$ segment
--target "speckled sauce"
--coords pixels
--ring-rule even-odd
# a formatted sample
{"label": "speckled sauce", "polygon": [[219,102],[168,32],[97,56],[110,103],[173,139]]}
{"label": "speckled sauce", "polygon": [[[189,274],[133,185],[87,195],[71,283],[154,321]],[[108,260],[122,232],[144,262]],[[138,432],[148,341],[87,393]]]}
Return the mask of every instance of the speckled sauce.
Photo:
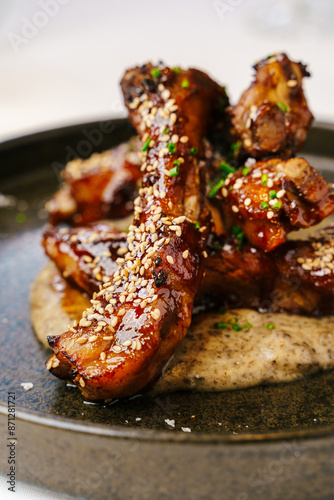
{"label": "speckled sauce", "polygon": [[[278,314],[262,314],[249,309],[233,309],[223,314],[210,312],[201,314],[195,317],[186,336],[153,389],[154,394],[182,390],[191,390],[207,392],[239,389],[262,384],[292,381],[312,373],[334,367],[334,317],[313,318],[282,313]],[[32,310],[31,317],[34,328],[39,339],[47,346],[46,336],[56,334],[65,330],[68,324],[79,316],[87,305],[88,298],[84,297],[80,291],[70,285],[60,276],[53,263],[49,263],[41,272],[34,283],[31,296]],[[238,329],[232,328],[237,324]]]}

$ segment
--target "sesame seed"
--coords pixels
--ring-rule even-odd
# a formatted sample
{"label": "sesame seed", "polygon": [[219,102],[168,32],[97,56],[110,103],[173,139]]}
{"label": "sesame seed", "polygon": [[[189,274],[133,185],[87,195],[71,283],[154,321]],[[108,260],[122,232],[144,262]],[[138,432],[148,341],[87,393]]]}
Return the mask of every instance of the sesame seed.
{"label": "sesame seed", "polygon": [[119,352],[122,350],[122,347],[118,345],[114,345],[116,346],[113,346],[113,351],[118,353]]}
{"label": "sesame seed", "polygon": [[112,319],[111,324],[111,326],[114,327],[116,326],[118,322],[118,318],[116,316]]}
{"label": "sesame seed", "polygon": [[181,216],[173,220],[173,224],[174,223],[176,224],[183,223],[186,218],[186,216]]}
{"label": "sesame seed", "polygon": [[122,346],[127,347],[131,345],[132,343],[132,341],[129,340],[125,341],[123,344],[122,342]]}
{"label": "sesame seed", "polygon": [[155,308],[152,312],[151,310],[151,316],[154,317],[152,318],[157,320],[159,319],[161,315],[160,310],[156,308],[156,310]]}
{"label": "sesame seed", "polygon": [[167,262],[171,264],[172,265],[174,264],[174,260],[172,256],[168,255],[166,258]]}
{"label": "sesame seed", "polygon": [[177,121],[177,115],[175,113],[171,113],[170,118],[169,117],[170,122],[172,125],[176,123],[175,122]]}
{"label": "sesame seed", "polygon": [[83,258],[84,261],[88,263],[88,262],[92,262],[92,257],[87,255],[86,254]]}
{"label": "sesame seed", "polygon": [[237,206],[233,205],[232,207],[232,211],[235,213],[239,212],[239,210]]}
{"label": "sesame seed", "polygon": [[56,368],[60,365],[60,361],[56,358],[54,360],[53,358],[52,367],[52,368]]}
{"label": "sesame seed", "polygon": [[228,192],[226,188],[224,186],[222,189],[222,194],[225,198],[226,197],[228,196]]}
{"label": "sesame seed", "polygon": [[272,188],[274,184],[272,179],[268,179],[267,183],[267,187],[270,188]]}
{"label": "sesame seed", "polygon": [[267,218],[270,219],[274,216],[274,212],[272,211],[268,211],[267,214]]}
{"label": "sesame seed", "polygon": [[53,357],[51,357],[47,362],[46,366],[47,370],[51,370],[53,362]]}
{"label": "sesame seed", "polygon": [[251,147],[252,143],[252,141],[248,138],[247,137],[244,141],[244,146],[247,147]]}
{"label": "sesame seed", "polygon": [[161,93],[161,97],[165,100],[167,100],[170,96],[170,91],[168,89],[164,89]]}
{"label": "sesame seed", "polygon": [[172,142],[176,144],[178,142],[179,138],[177,134],[173,134],[171,140]]}
{"label": "sesame seed", "polygon": [[97,340],[98,338],[98,336],[96,335],[94,335],[88,338],[88,342],[92,343],[93,342]]}
{"label": "sesame seed", "polygon": [[189,139],[189,137],[187,136],[183,136],[179,139],[181,143],[187,143]]}
{"label": "sesame seed", "polygon": [[81,377],[80,376],[79,383],[81,387],[85,387],[86,384],[85,383],[84,379]]}
{"label": "sesame seed", "polygon": [[291,88],[294,87],[298,84],[297,80],[290,80],[287,82],[287,86]]}
{"label": "sesame seed", "polygon": [[283,197],[286,191],[283,189],[282,189],[278,191],[276,195],[276,198],[279,199]]}
{"label": "sesame seed", "polygon": [[96,333],[98,333],[102,331],[103,327],[100,325],[98,326],[94,329],[95,334]]}
{"label": "sesame seed", "polygon": [[251,198],[246,198],[244,202],[245,207],[246,206],[249,206],[251,203]]}
{"label": "sesame seed", "polygon": [[112,336],[105,336],[104,335],[103,340],[108,340],[106,341],[110,340],[113,340],[114,337]]}
{"label": "sesame seed", "polygon": [[189,255],[189,251],[187,250],[185,250],[182,254],[183,259],[187,259],[188,255]]}
{"label": "sesame seed", "polygon": [[106,358],[106,354],[107,353],[103,352],[100,354],[100,358],[103,362]]}

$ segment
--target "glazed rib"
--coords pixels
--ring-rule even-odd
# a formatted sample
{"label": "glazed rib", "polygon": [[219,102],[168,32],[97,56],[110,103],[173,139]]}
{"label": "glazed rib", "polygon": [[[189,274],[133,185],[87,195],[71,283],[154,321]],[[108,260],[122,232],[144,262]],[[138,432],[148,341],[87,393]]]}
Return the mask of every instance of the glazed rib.
{"label": "glazed rib", "polygon": [[302,81],[305,76],[309,76],[305,65],[292,61],[283,53],[267,57],[259,62],[254,66],[255,72],[255,78],[252,84],[242,95],[237,105],[230,107],[228,111],[231,117],[232,128],[231,133],[237,146],[234,150],[236,158],[242,159],[250,156],[257,159],[269,157],[279,157],[287,159],[293,156],[301,149],[313,119],[313,116],[308,107],[303,90]]}
{"label": "glazed rib", "polygon": [[334,196],[332,192],[332,185],[327,183],[323,177],[303,158],[293,158],[286,161],[274,159],[255,163],[250,167],[229,174],[221,191],[222,195],[222,208],[224,220],[228,230],[235,226],[240,227],[250,242],[257,247],[265,251],[270,251],[283,243],[290,231],[315,225],[334,212]]}
{"label": "glazed rib", "polygon": [[204,208],[204,186],[201,182],[199,165],[203,155],[203,139],[222,91],[207,75],[194,69],[176,72],[160,66],[158,78],[151,79],[152,64],[126,72],[122,82],[122,88],[131,119],[143,141],[143,183],[135,203],[135,217],[127,238],[128,250],[113,277],[92,300],[92,308],[85,313],[79,324],[64,334],[48,339],[55,355],[48,361],[48,367],[57,377],[73,379],[88,399],[101,399],[125,396],[137,393],[159,376],[164,366],[184,336],[190,324],[194,298],[203,272],[208,217]]}
{"label": "glazed rib", "polygon": [[[334,227],[328,227],[307,240],[292,240],[283,244],[274,251],[266,253],[258,249],[246,241],[243,234],[238,231],[233,235],[222,238],[218,238],[212,234],[209,238],[206,250],[208,255],[205,265],[205,275],[202,280],[196,298],[197,304],[212,303],[218,306],[225,304],[236,307],[249,307],[260,311],[283,312],[318,315],[334,313],[334,297],[332,292],[334,285]],[[96,225],[82,229],[78,238],[78,229],[72,228],[65,232],[55,228],[48,228],[45,233],[43,243],[47,253],[57,265],[64,276],[70,279],[91,296],[107,278],[110,272],[110,259],[105,257],[104,253],[111,251],[113,260],[118,258],[117,247],[122,250],[126,245],[126,235],[107,226]],[[90,241],[92,232],[95,236],[94,241]],[[160,279],[156,273],[156,282]],[[95,264],[96,257],[100,258]]]}
{"label": "glazed rib", "polygon": [[76,159],[68,163],[62,174],[64,182],[60,189],[46,205],[46,209],[49,213],[51,224],[56,224],[62,221],[66,221],[78,226],[106,218],[114,219],[123,217],[133,212],[133,201],[138,191],[138,184],[141,179],[139,151],[142,146],[138,137],[133,137],[129,141],[102,153],[94,153],[88,160]]}

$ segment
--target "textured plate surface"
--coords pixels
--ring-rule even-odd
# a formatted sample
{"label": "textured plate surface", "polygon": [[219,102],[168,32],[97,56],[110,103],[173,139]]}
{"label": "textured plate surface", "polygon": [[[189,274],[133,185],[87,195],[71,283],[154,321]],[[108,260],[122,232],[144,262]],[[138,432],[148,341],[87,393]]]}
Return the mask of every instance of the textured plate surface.
{"label": "textured plate surface", "polygon": [[[125,120],[116,120],[111,123],[95,123],[42,133],[8,142],[0,145],[1,193],[7,197],[0,202],[9,206],[0,209],[0,277],[1,281],[0,318],[1,332],[0,345],[1,378],[0,411],[3,415],[1,422],[5,426],[7,391],[15,391],[18,416],[18,430],[26,446],[45,447],[47,438],[49,449],[57,450],[54,460],[71,457],[74,470],[72,451],[59,448],[59,442],[71,440],[73,446],[83,442],[83,434],[88,436],[82,448],[91,458],[95,455],[88,441],[97,433],[102,447],[110,440],[156,443],[160,451],[174,446],[170,459],[178,446],[182,444],[202,448],[214,445],[216,450],[238,443],[239,447],[252,445],[254,456],[266,456],[260,445],[271,451],[272,439],[280,447],[283,439],[306,438],[308,443],[322,441],[321,436],[326,436],[327,446],[334,437],[334,371],[319,374],[297,382],[230,392],[202,394],[190,393],[176,393],[155,397],[139,396],[102,406],[85,402],[76,388],[53,377],[46,372],[44,364],[49,352],[35,338],[31,329],[29,317],[29,289],[33,279],[46,261],[40,245],[41,234],[45,219],[44,203],[59,185],[59,169],[75,155],[84,157],[112,146],[129,137],[133,131]],[[34,463],[22,452],[21,478],[56,490],[91,498],[105,498],[102,485],[97,488],[65,480],[60,470],[53,469],[53,475],[61,474],[56,482],[48,468],[48,461]],[[328,180],[334,181],[334,126],[320,124],[312,129],[304,152],[314,165],[322,171]],[[251,495],[239,498],[251,498],[257,489],[248,482],[251,472],[247,472],[244,489],[225,477],[225,483],[234,499],[239,494]],[[276,498],[274,491],[281,496],[286,479],[286,470],[256,496],[265,499],[270,487],[272,498]],[[317,491],[306,490],[316,498],[329,498],[334,489],[333,481],[330,474]],[[182,494],[205,499],[210,490],[189,484]],[[114,498],[127,498],[122,481],[118,484],[113,474]],[[215,468],[203,459],[200,469],[210,466],[210,475],[215,473]],[[20,384],[28,381],[34,384],[31,390],[25,391]],[[36,434],[35,445],[27,441],[27,432],[32,436]],[[40,467],[39,473],[32,474],[31,467]],[[171,498],[166,494],[161,490],[159,498]],[[6,471],[5,463],[0,462],[1,472]],[[152,495],[146,484],[145,494]],[[143,492],[137,498],[146,498]],[[317,453],[324,448],[319,445]]]}

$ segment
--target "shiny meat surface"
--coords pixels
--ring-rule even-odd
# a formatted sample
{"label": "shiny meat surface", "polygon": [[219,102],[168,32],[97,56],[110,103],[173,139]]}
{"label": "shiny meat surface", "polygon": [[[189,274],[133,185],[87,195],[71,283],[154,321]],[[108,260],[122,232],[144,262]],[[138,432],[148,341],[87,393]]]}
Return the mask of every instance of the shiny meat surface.
{"label": "shiny meat surface", "polygon": [[237,226],[241,228],[249,241],[254,245],[263,250],[268,251],[272,250],[284,242],[290,231],[315,225],[334,212],[334,195],[331,191],[332,187],[307,161],[301,158],[293,158],[286,161],[273,159],[256,163],[252,166],[229,174],[221,191],[224,217],[227,229]]}
{"label": "shiny meat surface", "polygon": [[203,139],[222,91],[208,76],[198,70],[176,71],[160,66],[158,76],[151,77],[152,65],[148,64],[127,72],[122,81],[122,88],[130,117],[143,141],[143,183],[135,203],[135,217],[127,238],[127,251],[112,278],[92,299],[92,307],[85,312],[80,322],[62,335],[49,338],[49,342],[54,352],[47,365],[56,376],[73,380],[88,399],[101,399],[125,396],[137,393],[157,378],[177,346],[184,336],[190,324],[194,298],[203,272],[208,216],[203,206],[204,190],[199,166],[203,155]]}
{"label": "shiny meat surface", "polygon": [[110,225],[104,224],[95,224],[95,226],[66,229],[60,229],[50,226],[45,230],[43,237],[43,246],[47,255],[53,260],[62,272],[63,277],[68,278],[79,286],[83,290],[91,295],[95,292],[99,292],[99,286],[109,281],[113,274],[118,268],[117,258],[124,254],[127,248],[126,234],[117,230]]}
{"label": "shiny meat surface", "polygon": [[237,105],[229,108],[232,126],[232,136],[240,147],[234,151],[241,158],[251,156],[257,159],[276,156],[286,159],[296,154],[301,149],[313,119],[313,116],[309,109],[303,92],[302,81],[305,76],[309,76],[305,66],[301,63],[292,62],[284,53],[274,55],[262,60],[254,66],[255,72],[255,78],[252,84],[242,95]]}
{"label": "shiny meat surface", "polygon": [[102,153],[95,153],[89,158],[84,160],[76,159],[68,163],[62,174],[64,185],[46,205],[50,218],[50,224],[56,224],[62,221],[68,221],[75,225],[81,225],[107,218],[113,219],[123,217],[133,212],[133,201],[138,190],[138,184],[141,179],[139,151],[141,147],[141,141],[135,136],[127,142]]}
{"label": "shiny meat surface", "polygon": [[[234,235],[218,239],[213,233],[209,238],[207,248],[208,257],[205,264],[205,275],[202,280],[196,297],[197,304],[201,305],[203,301],[213,303],[219,306],[225,304],[236,307],[250,307],[261,311],[280,312],[284,311],[302,314],[334,314],[334,227],[328,227],[307,240],[293,240],[285,243],[272,252],[266,253],[245,242],[243,234],[236,230]],[[65,277],[69,278],[85,291],[92,295],[111,273],[116,265],[115,261],[123,251],[126,245],[126,236],[107,226],[97,225],[91,228],[85,228],[77,239],[77,229],[70,229],[65,232],[51,227],[45,232],[43,243],[47,253],[57,265]],[[105,257],[106,248],[112,254],[111,259]],[[155,272],[155,281],[159,285],[160,275]],[[114,260],[113,266],[110,259]]]}
{"label": "shiny meat surface", "polygon": [[218,305],[226,304],[236,307],[250,307],[260,311],[279,312],[286,312],[311,315],[334,314],[334,228],[330,226],[306,240],[292,240],[283,244],[272,252],[266,253],[247,243],[243,244],[238,234],[228,238],[219,243],[215,241],[209,242],[205,276],[200,286],[199,297],[209,297]]}

